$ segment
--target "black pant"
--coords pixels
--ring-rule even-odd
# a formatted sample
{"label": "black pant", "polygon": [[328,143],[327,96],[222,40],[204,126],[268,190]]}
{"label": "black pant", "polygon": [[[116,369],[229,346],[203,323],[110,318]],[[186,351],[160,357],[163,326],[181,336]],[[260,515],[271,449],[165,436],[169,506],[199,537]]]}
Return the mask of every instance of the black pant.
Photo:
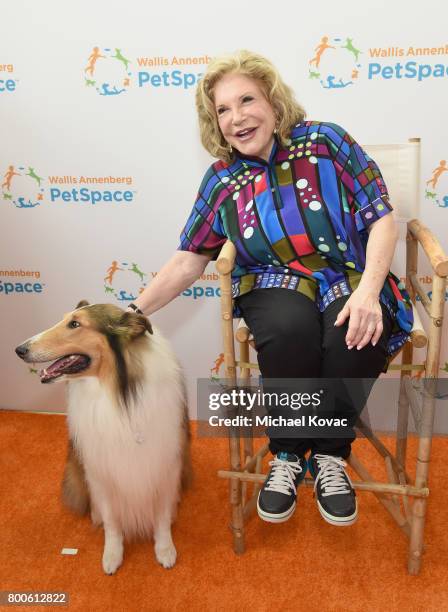
{"label": "black pant", "polygon": [[[345,339],[348,329],[348,317],[343,325],[335,327],[334,322],[349,296],[338,298],[321,313],[313,301],[303,294],[290,290],[278,288],[257,289],[236,298],[244,318],[254,337],[258,361],[263,381],[270,379],[316,379],[336,379],[334,385],[343,384],[342,379],[368,379],[367,385],[361,386],[364,390],[364,404],[375,380],[384,369],[387,358],[387,344],[393,323],[385,306],[381,303],[383,314],[383,332],[375,347],[370,343],[358,351],[356,346],[348,350]],[[356,437],[352,427],[363,406],[353,406],[354,401],[338,400],[333,406],[332,414],[338,417],[347,416],[349,424],[337,437],[296,437],[278,437],[268,429],[270,451],[274,454],[284,450],[302,457],[308,450],[347,458],[350,453],[351,443]],[[291,416],[290,407],[286,409],[268,410],[269,414]],[[348,397],[353,398],[351,391]]]}

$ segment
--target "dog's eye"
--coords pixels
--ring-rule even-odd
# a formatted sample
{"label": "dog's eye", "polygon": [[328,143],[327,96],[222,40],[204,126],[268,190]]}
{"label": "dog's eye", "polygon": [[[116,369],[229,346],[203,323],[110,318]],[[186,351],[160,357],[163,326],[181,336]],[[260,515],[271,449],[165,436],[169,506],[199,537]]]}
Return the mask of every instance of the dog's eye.
{"label": "dog's eye", "polygon": [[74,320],[71,320],[73,321],[69,322],[68,327],[73,329],[79,327],[80,327],[80,323],[78,321]]}

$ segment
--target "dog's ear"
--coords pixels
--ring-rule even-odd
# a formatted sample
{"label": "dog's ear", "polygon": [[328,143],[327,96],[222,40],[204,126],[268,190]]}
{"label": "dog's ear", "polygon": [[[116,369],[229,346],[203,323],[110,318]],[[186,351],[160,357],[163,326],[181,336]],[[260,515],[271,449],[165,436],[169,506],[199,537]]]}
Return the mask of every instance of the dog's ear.
{"label": "dog's ear", "polygon": [[120,327],[125,326],[130,334],[130,338],[133,339],[143,334],[147,331],[151,334],[153,334],[153,330],[150,322],[148,318],[143,315],[126,311],[128,312],[124,312],[120,321]]}
{"label": "dog's ear", "polygon": [[89,302],[86,300],[81,300],[77,305],[75,309],[81,308],[81,307],[89,305]]}

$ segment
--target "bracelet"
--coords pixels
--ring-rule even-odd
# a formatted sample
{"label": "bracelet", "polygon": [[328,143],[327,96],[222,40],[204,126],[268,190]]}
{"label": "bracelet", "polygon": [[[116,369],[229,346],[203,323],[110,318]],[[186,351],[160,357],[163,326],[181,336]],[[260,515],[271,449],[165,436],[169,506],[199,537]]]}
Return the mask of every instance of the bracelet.
{"label": "bracelet", "polygon": [[136,304],[132,303],[131,302],[128,306],[128,308],[131,308],[135,313],[143,315],[145,314],[138,308]]}

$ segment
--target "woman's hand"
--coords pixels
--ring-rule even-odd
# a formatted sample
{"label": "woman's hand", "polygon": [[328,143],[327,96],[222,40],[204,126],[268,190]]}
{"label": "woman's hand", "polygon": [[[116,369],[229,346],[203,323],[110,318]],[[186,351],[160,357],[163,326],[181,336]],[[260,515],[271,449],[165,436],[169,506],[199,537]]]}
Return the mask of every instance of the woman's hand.
{"label": "woman's hand", "polygon": [[371,341],[374,347],[378,341],[383,331],[383,316],[378,294],[358,288],[351,295],[338,315],[334,325],[341,326],[349,316],[349,322],[348,331],[345,339],[349,350],[355,346],[359,350]]}
{"label": "woman's hand", "polygon": [[366,265],[358,287],[352,294],[338,315],[335,325],[342,325],[349,316],[349,323],[346,341],[349,349],[357,346],[358,351],[371,341],[374,347],[381,336],[383,329],[383,316],[379,296],[388,273],[398,238],[398,231],[392,214],[387,214],[370,225],[368,229],[369,234],[366,252]]}

